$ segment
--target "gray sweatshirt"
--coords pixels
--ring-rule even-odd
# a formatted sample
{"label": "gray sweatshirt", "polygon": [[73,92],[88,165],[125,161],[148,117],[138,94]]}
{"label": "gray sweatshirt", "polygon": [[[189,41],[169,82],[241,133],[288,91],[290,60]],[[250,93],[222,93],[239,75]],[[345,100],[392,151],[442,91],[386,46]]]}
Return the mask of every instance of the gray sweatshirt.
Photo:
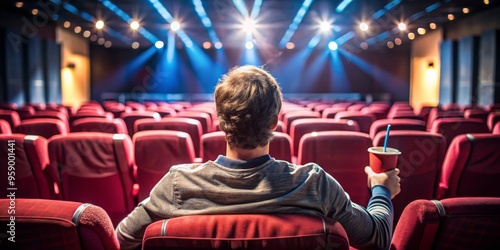
{"label": "gray sweatshirt", "polygon": [[296,165],[284,161],[276,160],[268,155],[248,161],[238,161],[219,156],[215,162],[211,161],[201,164],[186,164],[173,166],[151,191],[150,197],[141,202],[130,214],[120,222],[115,230],[122,249],[133,249],[140,245],[147,226],[156,221],[174,217],[198,214],[273,213],[297,213],[327,216],[339,221],[347,232],[351,246],[358,247],[374,246],[380,249],[388,249],[392,235],[393,210],[389,190],[381,185],[372,188],[372,197],[367,208],[353,203],[337,181],[316,164]]}

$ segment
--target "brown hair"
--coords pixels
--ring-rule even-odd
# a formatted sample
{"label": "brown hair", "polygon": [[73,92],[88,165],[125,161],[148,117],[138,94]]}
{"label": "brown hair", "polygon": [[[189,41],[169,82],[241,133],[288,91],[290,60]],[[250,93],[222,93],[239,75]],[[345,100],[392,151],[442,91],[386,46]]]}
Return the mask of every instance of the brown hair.
{"label": "brown hair", "polygon": [[215,89],[215,100],[216,108],[221,130],[225,132],[227,141],[230,147],[236,147],[246,149],[251,149],[268,144],[272,137],[272,127],[275,123],[282,104],[282,96],[280,88],[273,76],[263,69],[259,67],[246,65],[247,66],[235,67],[222,77]]}

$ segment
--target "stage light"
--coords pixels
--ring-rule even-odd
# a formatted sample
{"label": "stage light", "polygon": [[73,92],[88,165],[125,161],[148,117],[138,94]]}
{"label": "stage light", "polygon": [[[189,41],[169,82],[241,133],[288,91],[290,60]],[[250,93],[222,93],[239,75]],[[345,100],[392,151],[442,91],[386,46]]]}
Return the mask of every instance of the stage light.
{"label": "stage light", "polygon": [[430,23],[429,25],[430,29],[436,29],[437,26],[436,23]]}
{"label": "stage light", "polygon": [[105,39],[103,38],[99,38],[97,42],[98,42],[99,45],[103,45],[105,43]]}
{"label": "stage light", "polygon": [[97,35],[93,34],[95,35],[91,35],[90,40],[94,42],[97,40]]}
{"label": "stage light", "polygon": [[407,28],[405,23],[402,22],[398,24],[398,26],[399,30],[403,31],[407,29],[405,28]]}
{"label": "stage light", "polygon": [[294,49],[295,48],[295,44],[292,42],[287,42],[286,47],[288,49]]}
{"label": "stage light", "polygon": [[367,31],[369,28],[368,24],[367,24],[364,22],[363,22],[359,24],[359,29],[363,31]]}
{"label": "stage light", "polygon": [[221,49],[222,47],[222,43],[220,42],[216,42],[215,41],[214,46],[216,49]]}
{"label": "stage light", "polygon": [[176,31],[180,29],[180,23],[176,21],[172,22],[170,26],[171,30]]}
{"label": "stage light", "polygon": [[87,38],[90,37],[91,33],[91,32],[87,30],[83,32],[83,36]]}
{"label": "stage light", "polygon": [[464,14],[468,14],[470,12],[469,8],[463,8],[462,10]]}
{"label": "stage light", "polygon": [[387,43],[387,47],[391,49],[394,47],[394,43],[392,41],[388,41]]}
{"label": "stage light", "polygon": [[212,45],[211,42],[207,41],[202,44],[202,45],[204,49],[210,49]]}
{"label": "stage light", "polygon": [[100,20],[96,22],[96,28],[98,29],[102,29],[104,26],[104,22],[101,20]]}
{"label": "stage light", "polygon": [[137,30],[139,27],[140,26],[138,21],[132,21],[130,24],[131,29],[133,30]]}
{"label": "stage light", "polygon": [[245,31],[248,32],[253,32],[255,28],[255,21],[251,19],[246,19],[248,20],[245,20],[243,24],[244,26]]}
{"label": "stage light", "polygon": [[395,38],[394,44],[395,43],[397,45],[401,45],[402,44],[402,40],[399,38]]}
{"label": "stage light", "polygon": [[337,50],[338,48],[338,44],[336,42],[332,41],[330,42],[329,42],[328,46],[330,50]]}
{"label": "stage light", "polygon": [[360,45],[360,47],[364,50],[368,49],[368,44],[366,42],[362,42]]}
{"label": "stage light", "polygon": [[418,34],[423,35],[427,32],[426,31],[424,28],[418,28],[417,30]]}
{"label": "stage light", "polygon": [[110,48],[112,46],[112,42],[111,41],[107,41],[104,43],[104,47],[106,48]]}
{"label": "stage light", "polygon": [[448,16],[448,20],[452,21],[453,19],[454,21],[454,15],[452,14],[448,14],[447,18]]}
{"label": "stage light", "polygon": [[18,8],[24,7],[22,6],[24,5],[23,2],[16,2],[15,6]]}
{"label": "stage light", "polygon": [[32,9],[32,13],[31,11],[32,15],[37,15],[39,11],[38,9]]}
{"label": "stage light", "polygon": [[68,28],[72,25],[71,24],[69,21],[65,21],[63,25],[65,29],[66,28]]}
{"label": "stage light", "polygon": [[323,31],[323,33],[331,30],[331,24],[327,22],[321,22],[320,25],[320,29],[322,33]]}
{"label": "stage light", "polygon": [[245,43],[245,45],[246,49],[250,50],[251,49],[255,46],[254,45],[252,41],[249,41]]}
{"label": "stage light", "polygon": [[160,49],[164,47],[164,42],[162,41],[159,41],[155,42],[155,47],[158,49]]}
{"label": "stage light", "polygon": [[80,26],[76,26],[74,29],[74,32],[78,34],[79,33],[81,32],[81,27]]}
{"label": "stage light", "polygon": [[484,4],[487,5],[489,4],[489,0],[484,0]]}
{"label": "stage light", "polygon": [[135,49],[139,48],[139,43],[137,42],[133,42],[131,46],[132,46],[133,49]]}
{"label": "stage light", "polygon": [[412,40],[415,38],[415,34],[411,32],[409,34],[408,32],[408,37],[411,41]]}

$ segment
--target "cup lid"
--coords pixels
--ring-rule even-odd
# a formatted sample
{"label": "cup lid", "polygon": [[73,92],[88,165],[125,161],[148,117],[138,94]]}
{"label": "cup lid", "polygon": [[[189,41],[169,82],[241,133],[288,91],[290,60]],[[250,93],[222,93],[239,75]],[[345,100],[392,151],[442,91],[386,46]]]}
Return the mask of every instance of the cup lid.
{"label": "cup lid", "polygon": [[376,154],[396,155],[398,155],[402,153],[397,149],[389,147],[386,147],[386,152],[383,152],[383,147],[370,147],[369,149],[368,147],[368,152]]}

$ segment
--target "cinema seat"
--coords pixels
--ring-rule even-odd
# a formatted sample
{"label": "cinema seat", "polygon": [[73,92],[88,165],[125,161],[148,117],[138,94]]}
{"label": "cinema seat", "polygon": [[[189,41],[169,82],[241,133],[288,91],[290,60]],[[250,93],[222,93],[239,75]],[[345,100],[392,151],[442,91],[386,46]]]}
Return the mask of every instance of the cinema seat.
{"label": "cinema seat", "polygon": [[487,119],[487,124],[491,131],[493,131],[493,127],[498,123],[500,122],[500,112],[490,112]]}
{"label": "cinema seat", "polygon": [[29,119],[22,121],[15,131],[18,133],[32,135],[38,135],[48,139],[55,135],[64,135],[70,132],[66,124],[62,121],[58,119],[44,118],[37,118],[35,119]]}
{"label": "cinema seat", "polygon": [[362,112],[358,111],[342,111],[344,112],[340,112],[335,115],[335,120],[339,120],[344,119],[349,120],[353,120],[357,122],[359,126],[359,131],[368,134],[370,131],[370,127],[372,123],[376,120],[375,116],[372,114],[363,114]]}
{"label": "cinema seat", "polygon": [[426,131],[426,127],[425,122],[421,121],[422,120],[408,119],[383,119],[379,120],[375,120],[370,127],[370,138],[373,139],[378,133],[382,131],[386,131],[387,125],[391,124],[391,131],[398,130],[407,130],[422,131]]}
{"label": "cinema seat", "polygon": [[203,134],[205,134],[212,131],[212,122],[211,115],[206,112],[200,111],[181,111],[176,114],[176,117],[181,117],[195,119],[199,121],[202,126],[202,130]]}
{"label": "cinema seat", "polygon": [[133,169],[134,165],[132,142],[128,135],[93,132],[79,132],[66,135],[57,135],[51,138],[48,143],[49,158],[52,169],[58,173],[62,199],[66,200],[91,203],[102,207],[109,215],[115,225],[131,211],[137,203],[137,189],[134,185]]}
{"label": "cinema seat", "polygon": [[349,243],[347,235],[341,224],[332,219],[313,215],[295,214],[225,214],[221,215],[196,215],[179,217],[158,221],[147,227],[143,240],[143,250],[170,249],[269,249],[275,250],[326,249],[333,247],[337,249],[349,249]]}
{"label": "cinema seat", "polygon": [[286,130],[284,131],[290,132],[292,122],[296,120],[298,120],[308,118],[319,118],[321,117],[319,112],[315,112],[306,110],[304,111],[295,111],[286,113],[283,118],[283,121],[286,126]]}
{"label": "cinema seat", "polygon": [[[0,157],[2,160],[0,164],[2,170],[0,174],[2,181],[0,181],[0,197],[5,198],[10,191],[15,191],[16,198],[30,198],[59,199],[59,193],[55,174],[49,167],[49,160],[47,152],[47,140],[42,137],[38,136],[19,134],[11,134],[9,135],[0,135]],[[15,179],[12,186],[9,185],[8,178],[8,166],[14,166],[13,172],[15,173]],[[17,190],[7,190],[11,187],[17,188]],[[13,161],[10,164],[9,159]]]}
{"label": "cinema seat", "polygon": [[390,249],[395,250],[448,249],[500,249],[500,242],[498,239],[498,232],[500,232],[500,198],[472,197],[465,198],[452,198],[439,201],[435,200],[417,200],[409,204],[405,209],[395,229]]}
{"label": "cinema seat", "polygon": [[140,187],[139,194],[139,202],[148,197],[151,190],[156,184],[169,170],[174,165],[188,163],[194,163],[195,155],[193,144],[189,134],[184,132],[168,130],[151,130],[149,131],[141,131],[136,133],[133,138],[134,150],[134,155],[137,168],[137,181]]}
{"label": "cinema seat", "polygon": [[269,153],[271,157],[273,157],[278,160],[284,160],[290,162],[292,162],[292,140],[291,138],[288,134],[279,132],[273,132],[273,138],[270,143],[269,148]]}
{"label": "cinema seat", "polygon": [[134,129],[135,127],[135,122],[138,120],[150,118],[151,119],[158,120],[162,119],[158,113],[150,111],[133,111],[129,113],[122,113],[120,118],[122,118],[126,124],[128,133],[131,138],[135,132],[138,132]]}
{"label": "cinema seat", "polygon": [[370,196],[367,186],[367,178],[363,168],[369,165],[369,161],[367,149],[373,144],[367,133],[347,131],[325,131],[323,132],[311,133],[304,135],[300,141],[297,164],[305,164],[311,162],[316,163],[336,179],[350,196],[353,201],[363,206],[367,206]]}
{"label": "cinema seat", "polygon": [[109,133],[116,134],[114,133],[124,134],[128,134],[126,125],[122,119],[116,118],[111,120],[107,118],[97,118],[93,117],[91,118],[82,118],[74,121],[71,128],[72,132],[98,132]]}
{"label": "cinema seat", "polygon": [[[89,250],[119,250],[119,244],[116,238],[111,220],[105,211],[100,207],[86,203],[38,199],[28,199],[16,198],[15,203],[15,244],[2,237],[0,244],[0,249],[27,249],[50,250],[54,249],[63,250],[72,250],[76,249]],[[3,228],[2,233],[8,233],[7,225],[10,221],[11,214],[8,214],[10,203],[10,199],[0,199],[0,222]]]}
{"label": "cinema seat", "polygon": [[12,132],[10,125],[7,121],[3,120],[0,120],[0,134],[11,134]]}
{"label": "cinema seat", "polygon": [[10,126],[11,130],[15,130],[20,123],[21,121],[19,116],[17,112],[16,111],[8,110],[0,110],[0,120],[4,120],[8,122]]}
{"label": "cinema seat", "polygon": [[430,132],[435,133],[439,133],[443,135],[446,139],[447,147],[448,148],[454,138],[459,135],[469,133],[490,133],[489,129],[485,123],[478,119],[454,118],[442,118],[435,121],[432,125]]}
{"label": "cinema seat", "polygon": [[219,155],[225,155],[226,151],[226,142],[225,133],[221,131],[217,131],[202,135],[200,140],[201,140],[200,154],[203,162],[210,160],[214,161]]}
{"label": "cinema seat", "polygon": [[442,171],[437,198],[439,199],[457,197],[469,197],[473,196],[494,197],[500,197],[500,189],[496,187],[500,178],[500,135],[486,134],[466,134],[455,137],[447,151],[443,164]]}

